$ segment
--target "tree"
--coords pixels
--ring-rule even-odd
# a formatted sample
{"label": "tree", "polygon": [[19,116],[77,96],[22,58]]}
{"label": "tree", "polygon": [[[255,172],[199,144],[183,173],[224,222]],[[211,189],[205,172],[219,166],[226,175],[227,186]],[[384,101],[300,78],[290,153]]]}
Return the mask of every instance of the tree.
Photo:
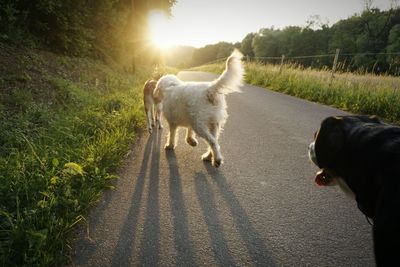
{"label": "tree", "polygon": [[126,47],[122,50],[122,54],[120,56],[120,60],[125,60],[124,64],[130,66],[134,72],[137,63],[143,64],[149,61],[149,55],[156,53],[149,45],[149,41],[147,19],[150,10],[157,9],[163,10],[166,14],[171,15],[171,7],[175,4],[176,0],[130,0],[130,9],[131,11],[126,22],[124,33],[124,40]]}
{"label": "tree", "polygon": [[364,6],[364,10],[365,10],[367,11],[371,9],[372,5],[374,0],[363,0]]}
{"label": "tree", "polygon": [[250,33],[245,36],[246,37],[242,40],[241,45],[241,52],[242,52],[244,56],[254,57],[254,54],[252,46],[253,40],[256,35],[255,33]]}
{"label": "tree", "polygon": [[386,50],[388,54],[386,59],[389,65],[389,70],[398,75],[400,74],[400,24],[396,24],[390,31],[388,39],[388,45],[386,48]]}
{"label": "tree", "polygon": [[163,9],[167,14],[171,14],[171,8],[177,0],[44,0],[19,0],[15,1],[3,0],[0,6],[0,38],[12,42],[19,43],[27,40],[47,49],[71,55],[99,57],[103,59],[111,59],[120,62],[132,55],[140,57],[148,53],[143,47],[147,37],[147,16],[150,9]]}
{"label": "tree", "polygon": [[354,38],[363,32],[363,22],[359,16],[353,16],[345,20],[341,20],[333,25],[331,29],[331,38],[329,44],[329,51],[333,51],[337,48],[341,49],[342,53],[356,53],[357,51],[356,38]]}
{"label": "tree", "polygon": [[253,46],[254,55],[257,57],[280,57],[284,51],[282,48],[281,35],[281,30],[275,30],[272,28],[263,28],[259,32],[253,39],[252,48]]}
{"label": "tree", "polygon": [[218,42],[220,43],[205,46],[194,51],[192,57],[192,66],[197,66],[215,61],[215,60],[224,59],[229,56],[232,52],[234,48],[234,45],[230,43],[224,42]]}

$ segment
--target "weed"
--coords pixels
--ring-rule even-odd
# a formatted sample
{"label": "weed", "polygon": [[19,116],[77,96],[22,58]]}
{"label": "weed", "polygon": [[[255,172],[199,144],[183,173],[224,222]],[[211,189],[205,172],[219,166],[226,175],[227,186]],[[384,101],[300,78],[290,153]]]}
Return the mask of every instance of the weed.
{"label": "weed", "polygon": [[[264,87],[298,97],[325,104],[347,111],[360,114],[376,115],[387,121],[400,124],[400,82],[399,77],[380,75],[345,73],[336,73],[333,79],[331,76],[331,72],[326,70],[317,70],[290,65],[286,65],[280,71],[279,66],[273,65],[265,65],[258,63],[246,63],[246,81],[251,84]],[[199,69],[218,73],[222,72],[225,67],[221,64],[215,64],[213,65],[203,66]]]}
{"label": "weed", "polygon": [[[84,220],[89,208],[98,201],[103,190],[112,187],[111,181],[116,178],[115,172],[129,149],[138,132],[144,125],[144,118],[142,102],[142,86],[145,80],[151,76],[152,69],[144,70],[134,76],[120,73],[98,62],[64,57],[58,60],[52,60],[58,56],[51,55],[49,59],[35,52],[30,52],[30,57],[23,57],[24,63],[15,73],[26,72],[32,79],[23,82],[35,85],[34,91],[19,87],[20,82],[14,82],[14,70],[10,70],[9,82],[0,82],[0,97],[0,197],[0,266],[59,266],[66,263],[68,251],[67,247],[71,229]],[[99,83],[97,87],[93,81],[100,77],[107,77],[108,83]],[[42,63],[40,68],[33,68],[29,59]],[[85,81],[80,80],[77,74],[85,73]]]}

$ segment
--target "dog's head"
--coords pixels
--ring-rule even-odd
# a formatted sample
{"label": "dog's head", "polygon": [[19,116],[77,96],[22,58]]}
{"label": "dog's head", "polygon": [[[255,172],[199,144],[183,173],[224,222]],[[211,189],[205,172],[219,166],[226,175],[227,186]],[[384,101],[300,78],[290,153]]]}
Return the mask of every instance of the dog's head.
{"label": "dog's head", "polygon": [[319,130],[314,135],[314,141],[309,146],[309,157],[313,163],[317,165],[322,170],[317,173],[315,180],[316,183],[321,186],[329,186],[337,184],[338,175],[335,171],[340,163],[338,160],[343,149],[343,140],[344,136],[343,129],[343,117],[329,117],[323,121]]}
{"label": "dog's head", "polygon": [[154,96],[160,99],[161,101],[164,97],[166,92],[171,88],[179,85],[182,84],[182,81],[174,75],[169,74],[161,77],[158,81],[156,85],[156,87],[154,91]]}
{"label": "dog's head", "polygon": [[153,78],[152,79],[156,81],[158,81],[163,75],[163,74],[156,72],[158,73],[154,73],[153,76]]}
{"label": "dog's head", "polygon": [[385,158],[382,148],[392,127],[382,123],[377,117],[359,116],[339,116],[337,117],[327,117],[321,124],[321,128],[314,134],[314,140],[309,146],[309,157],[320,169],[315,178],[315,182],[321,186],[326,186],[339,185],[343,190],[356,198],[360,208],[367,216],[372,217],[373,212],[373,208],[377,193],[381,170],[384,164],[381,159]]}

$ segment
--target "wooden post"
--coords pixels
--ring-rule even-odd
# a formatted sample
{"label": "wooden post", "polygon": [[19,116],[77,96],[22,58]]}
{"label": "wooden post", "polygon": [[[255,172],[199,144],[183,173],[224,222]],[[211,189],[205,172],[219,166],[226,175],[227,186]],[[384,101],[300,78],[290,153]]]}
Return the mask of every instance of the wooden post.
{"label": "wooden post", "polygon": [[338,59],[340,51],[339,47],[338,49],[337,47],[334,59],[332,68],[331,79],[334,78],[334,74],[336,70]]}
{"label": "wooden post", "polygon": [[284,53],[283,55],[282,53],[280,67],[279,72],[283,71],[282,70],[285,57]]}

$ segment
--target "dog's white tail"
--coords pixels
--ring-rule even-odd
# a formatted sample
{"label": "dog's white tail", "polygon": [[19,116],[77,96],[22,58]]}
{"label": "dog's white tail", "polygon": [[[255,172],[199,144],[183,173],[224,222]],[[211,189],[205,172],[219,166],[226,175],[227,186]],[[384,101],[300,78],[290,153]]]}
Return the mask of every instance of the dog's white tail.
{"label": "dog's white tail", "polygon": [[242,65],[241,59],[243,56],[239,51],[235,49],[226,62],[226,67],[224,71],[220,76],[209,89],[210,94],[220,93],[223,94],[228,94],[234,92],[241,92],[240,87],[242,83],[244,73],[244,69]]}

